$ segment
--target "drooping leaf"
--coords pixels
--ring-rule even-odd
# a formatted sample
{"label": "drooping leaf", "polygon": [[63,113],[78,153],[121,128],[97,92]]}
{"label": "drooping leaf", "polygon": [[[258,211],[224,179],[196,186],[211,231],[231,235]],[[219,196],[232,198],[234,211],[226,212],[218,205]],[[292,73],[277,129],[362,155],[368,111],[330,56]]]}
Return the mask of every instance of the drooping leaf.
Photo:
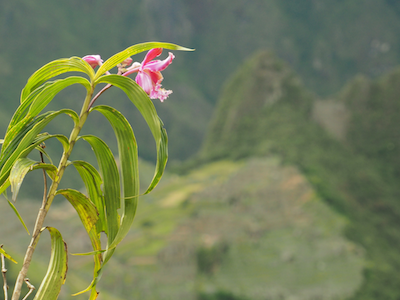
{"label": "drooping leaf", "polygon": [[111,84],[123,90],[127,95],[129,99],[133,102],[144,118],[148,125],[152,133],[156,143],[157,153],[157,160],[155,173],[151,182],[145,194],[150,192],[158,183],[164,171],[168,157],[167,146],[168,139],[162,123],[156,112],[154,105],[149,97],[137,83],[133,80],[131,78],[117,75],[107,75],[100,77],[97,83],[103,82]]}
{"label": "drooping leaf", "polygon": [[114,130],[118,144],[119,158],[121,162],[122,185],[123,191],[122,211],[120,228],[116,237],[109,248],[115,247],[125,237],[129,230],[135,216],[139,193],[139,181],[138,158],[137,143],[132,129],[129,123],[123,115],[112,107],[102,105],[92,108],[101,113],[108,119]]}
{"label": "drooping leaf", "polygon": [[109,248],[116,236],[119,230],[120,218],[118,212],[121,203],[120,184],[119,173],[113,154],[107,145],[98,137],[90,135],[81,136],[81,138],[87,141],[91,146],[96,156],[103,182],[103,189],[105,213],[106,217],[107,235],[107,248],[104,254],[101,268],[94,274],[94,278],[91,284],[84,292],[93,289],[89,300],[96,299],[97,295],[94,291],[97,284],[101,277],[105,265],[114,253],[115,248]]}
{"label": "drooping leaf", "polygon": [[90,135],[80,137],[90,144],[96,156],[103,183],[103,190],[105,210],[107,225],[108,246],[113,241],[119,229],[119,216],[117,211],[120,207],[121,200],[120,187],[120,181],[118,169],[113,155],[106,143],[96,136]]}
{"label": "drooping leaf", "polygon": [[161,179],[162,176],[164,172],[168,158],[168,138],[167,133],[164,127],[163,128],[163,124],[160,119],[160,123],[161,139],[159,145],[157,149],[157,161],[155,173],[153,179],[145,193],[146,194],[153,190],[157,185]]}
{"label": "drooping leaf", "polygon": [[63,195],[71,204],[77,212],[92,242],[93,250],[97,251],[101,251],[101,246],[99,236],[95,227],[98,220],[98,213],[96,208],[94,204],[84,195],[80,192],[72,189],[63,189],[57,191],[56,195]]}
{"label": "drooping leaf", "polygon": [[123,61],[127,58],[138,53],[155,48],[163,48],[173,50],[189,51],[193,51],[193,49],[186,48],[181,46],[169,43],[151,42],[145,42],[147,43],[142,43],[131,46],[124,50],[114,55],[104,62],[102,66],[98,69],[95,75],[94,80],[96,80],[102,75]]}
{"label": "drooping leaf", "polygon": [[88,75],[90,80],[92,81],[94,76],[94,71],[92,67],[82,59],[78,57],[73,57],[65,59],[59,59],[51,62],[45,65],[34,73],[28,80],[27,84],[22,91],[21,98],[21,104],[25,101],[31,92],[48,80],[54,77],[67,72],[82,72]]}
{"label": "drooping leaf", "polygon": [[28,234],[29,236],[30,234],[30,233],[26,225],[18,211],[11,201],[10,202],[7,198],[8,203],[13,210],[16,215],[20,221],[21,223],[24,227]]}
{"label": "drooping leaf", "polygon": [[51,236],[51,255],[49,265],[45,276],[33,300],[56,300],[60,292],[61,288],[65,281],[68,267],[67,266],[67,246],[63,240],[61,234],[57,229],[51,227],[48,227],[41,229],[41,232],[46,229],[48,230]]}
{"label": "drooping leaf", "polygon": [[34,148],[38,151],[48,159],[50,164],[53,164],[53,162],[50,156],[45,149],[46,148],[42,146],[45,144],[42,144],[37,146]]}
{"label": "drooping leaf", "polygon": [[107,233],[107,221],[105,215],[105,207],[103,193],[101,189],[103,182],[100,175],[96,169],[92,165],[87,162],[83,161],[73,161],[72,163],[75,167],[79,173],[83,181],[88,192],[89,198],[95,205],[99,214],[99,219],[96,224],[97,232],[99,233],[103,231]]}
{"label": "drooping leaf", "polygon": [[[97,210],[95,206],[86,196],[79,192],[75,190],[69,189],[58,190],[57,194],[62,195],[70,202],[77,212],[88,234],[91,241],[94,252],[94,260],[95,264],[94,269],[94,280],[97,275],[97,272],[100,270],[102,262],[102,252],[100,239],[100,235],[96,229],[96,224],[98,220],[98,215]],[[88,288],[74,295],[78,295],[96,287],[90,284]]]}
{"label": "drooping leaf", "polygon": [[4,255],[4,257],[8,259],[16,264],[18,263],[1,247],[0,248],[0,253]]}
{"label": "drooping leaf", "polygon": [[44,169],[53,181],[57,173],[57,167],[51,164],[42,163],[37,161],[32,160],[28,158],[21,158],[17,159],[11,170],[9,179],[11,187],[12,195],[12,200],[15,202],[22,183],[27,173],[33,170],[38,169]]}
{"label": "drooping leaf", "polygon": [[6,194],[6,190],[10,185],[10,183],[9,178],[7,178],[0,187],[0,194],[6,195],[4,196],[7,198]]}
{"label": "drooping leaf", "polygon": [[30,233],[25,223],[22,218],[17,209],[13,204],[8,198],[6,189],[10,186],[10,184],[9,177],[0,187],[0,194],[4,194],[3,195],[14,212],[29,235],[30,235]]}

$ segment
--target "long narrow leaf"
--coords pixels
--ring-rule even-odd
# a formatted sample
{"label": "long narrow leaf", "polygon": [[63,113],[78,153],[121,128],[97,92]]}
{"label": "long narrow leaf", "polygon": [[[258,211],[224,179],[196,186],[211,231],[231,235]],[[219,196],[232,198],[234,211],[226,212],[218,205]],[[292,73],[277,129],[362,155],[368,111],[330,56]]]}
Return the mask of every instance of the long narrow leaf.
{"label": "long narrow leaf", "polygon": [[29,235],[30,235],[30,233],[25,223],[22,218],[17,209],[14,205],[8,198],[6,189],[10,186],[10,182],[9,178],[1,185],[0,190],[0,194],[4,194],[3,195],[12,209]]}
{"label": "long narrow leaf", "polygon": [[57,167],[51,164],[42,163],[37,161],[32,160],[28,158],[21,158],[16,161],[11,170],[9,180],[10,180],[12,195],[12,200],[15,202],[22,183],[27,173],[33,170],[38,169],[44,169],[53,181],[57,173]]}
{"label": "long narrow leaf", "polygon": [[108,119],[114,130],[117,139],[119,155],[119,158],[121,162],[123,195],[123,205],[120,228],[116,237],[110,246],[110,248],[114,247],[125,237],[129,230],[135,216],[139,193],[139,181],[138,158],[137,143],[132,129],[129,123],[124,116],[113,108],[108,106],[98,106],[93,109],[100,112]]}
{"label": "long narrow leaf", "polygon": [[[64,113],[67,114],[71,114],[72,111],[68,109],[63,109],[55,112],[48,112],[44,114],[44,117],[37,119],[40,120],[36,122],[28,132],[26,132],[17,145],[13,146],[12,142],[9,147],[13,147],[11,152],[5,151],[6,155],[1,158],[0,165],[1,169],[0,174],[0,184],[2,185],[8,177],[12,166],[18,158],[22,158],[27,156],[34,148],[38,144],[48,138],[44,137],[41,139],[36,139],[38,135],[48,123],[52,120],[57,116]],[[49,134],[48,137],[52,137]]]}
{"label": "long narrow leaf", "polygon": [[157,185],[161,179],[162,176],[164,172],[168,158],[168,138],[167,133],[161,122],[160,123],[161,139],[157,149],[157,161],[155,173],[153,179],[145,193],[146,194],[153,190]]}
{"label": "long narrow leaf", "polygon": [[79,173],[83,181],[88,192],[89,198],[95,205],[99,214],[99,219],[96,225],[98,234],[103,231],[107,233],[107,222],[105,214],[105,207],[103,193],[101,189],[103,182],[100,175],[96,169],[90,164],[84,161],[73,161],[72,163]]}
{"label": "long narrow leaf", "polygon": [[116,236],[119,229],[119,216],[117,211],[120,207],[121,200],[120,187],[120,180],[117,166],[113,154],[107,145],[98,137],[91,135],[87,135],[80,137],[90,144],[96,156],[103,182],[103,188],[105,208],[107,223],[108,247]]}
{"label": "long narrow leaf", "polygon": [[31,105],[27,115],[33,117],[40,113],[51,101],[60,91],[73,84],[81,84],[88,90],[90,90],[91,86],[89,81],[82,77],[72,76],[67,78],[54,81],[51,85],[46,86],[34,99]]}
{"label": "long narrow leaf", "polygon": [[[16,146],[29,130],[31,130],[34,125],[38,123],[48,115],[54,112],[48,112],[34,118],[26,117],[13,126],[9,126],[7,130],[5,139],[4,143],[2,147],[1,155],[0,159],[2,160],[4,156],[11,152],[15,150]],[[79,117],[75,111],[67,109],[62,112],[71,117],[75,124],[76,125],[79,121]],[[65,143],[62,144],[65,146]]]}
{"label": "long narrow leaf", "polygon": [[24,118],[32,102],[37,96],[39,94],[49,85],[54,84],[54,82],[46,82],[31,92],[26,100],[22,103],[19,106],[15,112],[9,124],[7,131]]}
{"label": "long narrow leaf", "polygon": [[72,57],[65,59],[59,59],[51,62],[45,65],[34,73],[28,80],[27,84],[22,91],[21,98],[21,103],[23,103],[31,92],[48,80],[54,77],[67,72],[82,72],[88,75],[92,82],[94,76],[94,72],[91,66],[79,57]]}
{"label": "long narrow leaf", "polygon": [[6,190],[10,185],[10,183],[9,178],[7,178],[0,187],[0,194],[2,194],[6,196]]}
{"label": "long narrow leaf", "polygon": [[77,212],[92,242],[93,250],[96,251],[100,251],[101,249],[100,239],[95,226],[98,220],[98,213],[96,208],[94,204],[84,195],[78,191],[71,189],[64,189],[57,191],[56,195],[63,195],[71,204]]}
{"label": "long narrow leaf", "polygon": [[5,258],[6,258],[15,263],[16,264],[18,263],[4,250],[1,246],[0,248],[0,254],[3,254]]}
{"label": "long narrow leaf", "polygon": [[42,231],[46,229],[50,232],[51,238],[51,256],[47,272],[35,296],[34,300],[56,300],[60,292],[61,288],[65,281],[67,272],[67,247],[61,236],[60,232],[56,229],[51,227],[47,227],[40,230]]}
{"label": "long narrow leaf", "polygon": [[[75,190],[69,189],[63,189],[65,190],[60,190],[56,193],[62,195],[70,202],[77,212],[88,234],[92,244],[93,249],[96,253],[94,256],[95,265],[94,268],[94,281],[97,276],[97,274],[101,267],[102,261],[102,252],[101,247],[100,236],[96,229],[96,224],[98,220],[98,216],[97,211],[95,206],[86,196],[79,192]],[[78,295],[96,287],[91,283],[88,288],[74,295]]]}
{"label": "long narrow leaf", "polygon": [[145,194],[150,192],[158,183],[164,171],[166,163],[168,158],[167,145],[168,140],[162,123],[159,118],[155,109],[154,105],[148,96],[138,84],[134,81],[131,78],[117,75],[106,75],[101,77],[100,77],[97,83],[103,82],[111,84],[123,90],[131,101],[132,101],[144,118],[148,125],[152,133],[156,143],[157,153],[157,161],[155,173],[151,182]]}
{"label": "long narrow leaf", "polygon": [[29,236],[30,234],[30,233],[26,225],[18,211],[16,207],[14,206],[12,202],[7,199],[8,203],[13,210],[16,215],[27,232]]}
{"label": "long narrow leaf", "polygon": [[41,121],[51,113],[45,113],[41,115],[34,118],[28,122],[22,121],[17,124],[7,131],[2,147],[0,158],[0,169],[4,163],[15,150],[20,142],[25,136],[35,125]]}
{"label": "long narrow leaf", "polygon": [[96,80],[102,75],[123,61],[127,58],[138,53],[155,48],[163,48],[172,50],[193,51],[193,49],[186,48],[181,46],[169,43],[153,42],[145,42],[147,43],[142,43],[131,46],[124,50],[114,55],[104,62],[102,66],[98,69],[95,75],[94,80]]}

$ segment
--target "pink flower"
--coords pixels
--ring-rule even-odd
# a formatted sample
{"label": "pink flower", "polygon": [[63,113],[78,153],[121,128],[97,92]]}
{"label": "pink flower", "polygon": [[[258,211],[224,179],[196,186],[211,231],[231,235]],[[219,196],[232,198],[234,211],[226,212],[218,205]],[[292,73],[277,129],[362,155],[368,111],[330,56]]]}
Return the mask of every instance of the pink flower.
{"label": "pink flower", "polygon": [[159,99],[162,103],[173,91],[161,88],[161,83],[163,79],[161,72],[170,64],[175,57],[172,53],[169,53],[169,57],[164,60],[152,60],[162,54],[163,48],[154,48],[149,51],[141,64],[135,63],[129,68],[128,67],[127,72],[122,75],[126,76],[135,72],[139,72],[138,73],[135,80],[152,99]]}
{"label": "pink flower", "polygon": [[86,61],[93,69],[97,66],[101,66],[103,62],[103,61],[100,56],[101,55],[86,55],[88,56],[84,56],[82,59]]}

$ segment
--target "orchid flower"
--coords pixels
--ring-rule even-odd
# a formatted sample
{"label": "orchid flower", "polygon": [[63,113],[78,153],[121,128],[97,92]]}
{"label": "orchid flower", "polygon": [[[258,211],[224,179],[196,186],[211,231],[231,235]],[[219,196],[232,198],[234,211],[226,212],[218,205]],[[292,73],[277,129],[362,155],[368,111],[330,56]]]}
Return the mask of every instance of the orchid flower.
{"label": "orchid flower", "polygon": [[[161,61],[159,60],[152,60],[162,54],[163,48],[154,48],[149,50],[142,63],[135,62],[128,68],[127,68],[132,62],[132,58],[129,57],[118,65],[118,75],[127,76],[133,73],[138,73],[135,79],[136,83],[142,87],[145,92],[149,95],[151,99],[159,99],[162,103],[173,91],[161,88],[161,83],[163,79],[161,72],[171,63],[175,57],[170,51],[168,58]],[[89,55],[82,58],[94,68],[97,66],[101,66],[103,61],[99,55]],[[99,92],[93,97],[89,105],[89,109],[101,94],[113,85],[108,84]],[[111,74],[108,70],[105,74]]]}
{"label": "orchid flower", "polygon": [[152,99],[159,99],[162,103],[173,91],[161,88],[161,83],[163,79],[161,72],[170,64],[175,57],[172,53],[169,53],[169,57],[164,60],[152,60],[162,54],[163,48],[154,48],[149,51],[141,64],[137,63],[133,63],[131,67],[127,69],[123,76],[128,76],[128,75],[136,72],[138,73],[135,80]]}

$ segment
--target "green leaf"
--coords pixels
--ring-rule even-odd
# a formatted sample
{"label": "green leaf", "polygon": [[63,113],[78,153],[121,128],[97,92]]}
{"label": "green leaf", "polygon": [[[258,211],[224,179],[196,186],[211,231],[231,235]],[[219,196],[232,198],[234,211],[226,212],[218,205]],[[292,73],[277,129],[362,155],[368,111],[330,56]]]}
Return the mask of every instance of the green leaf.
{"label": "green leaf", "polygon": [[127,234],[133,222],[135,216],[139,193],[139,181],[138,158],[137,143],[132,129],[129,123],[123,115],[112,107],[106,106],[98,106],[92,109],[98,111],[101,113],[108,119],[114,130],[117,139],[118,147],[122,178],[123,198],[122,212],[120,228],[116,237],[109,248],[115,247]]}
{"label": "green leaf", "polygon": [[103,231],[107,233],[107,221],[105,215],[105,207],[103,193],[101,189],[103,182],[100,175],[96,169],[90,164],[84,161],[73,161],[72,163],[75,167],[79,173],[83,181],[88,192],[89,198],[95,205],[99,214],[99,219],[96,225],[98,234]]}
{"label": "green leaf", "polygon": [[13,210],[14,212],[17,216],[21,223],[24,227],[28,234],[29,236],[30,234],[30,233],[26,225],[18,211],[11,201],[10,202],[7,198],[7,200],[10,206]]}
{"label": "green leaf", "polygon": [[3,194],[11,208],[12,208],[14,212],[29,235],[30,235],[29,231],[26,225],[18,211],[11,201],[10,202],[7,196],[7,192],[6,190],[10,185],[9,177],[3,184],[0,188],[0,194]]}
{"label": "green leaf", "polygon": [[[9,125],[9,127],[7,130],[5,140],[3,146],[2,145],[1,157],[3,157],[7,151],[6,150],[13,152],[15,148],[14,146],[9,147],[9,144],[17,145],[19,142],[31,128],[48,114],[53,112],[48,112],[34,118],[27,117],[20,121],[16,124],[12,126]],[[67,109],[62,112],[64,113],[72,118],[75,124],[75,125],[79,122],[79,118],[76,112],[72,110]],[[62,140],[63,146],[67,145]]]}
{"label": "green leaf", "polygon": [[103,190],[106,219],[108,242],[108,247],[116,236],[119,229],[119,216],[117,211],[120,207],[121,200],[120,189],[120,181],[118,169],[113,154],[107,145],[98,137],[90,135],[80,137],[90,144],[96,156],[103,182]]}
{"label": "green leaf", "polygon": [[46,229],[50,232],[51,238],[51,255],[49,264],[47,272],[35,296],[34,300],[55,300],[57,299],[61,289],[61,287],[64,283],[66,278],[67,268],[67,247],[61,236],[60,232],[56,229],[51,227],[41,228],[41,232]]}
{"label": "green leaf", "polygon": [[1,246],[0,248],[0,253],[4,255],[4,257],[8,259],[16,264],[18,263],[8,254],[6,252]]}
{"label": "green leaf", "polygon": [[26,158],[17,159],[11,170],[9,180],[10,180],[12,195],[12,200],[15,202],[22,183],[27,173],[36,169],[44,169],[52,180],[54,180],[58,171],[56,166],[49,164],[43,163]]}
{"label": "green leaf", "polygon": [[92,67],[82,59],[78,57],[73,57],[65,59],[59,59],[51,62],[45,65],[34,73],[28,80],[27,84],[22,91],[21,98],[21,104],[26,100],[30,93],[34,91],[38,87],[48,80],[54,77],[67,72],[82,72],[88,75],[90,80],[92,81],[94,77],[94,71]]}
{"label": "green leaf", "polygon": [[77,295],[96,288],[96,284],[93,284],[101,267],[102,261],[102,252],[100,239],[100,235],[96,229],[96,224],[98,220],[98,215],[97,210],[95,206],[86,196],[79,192],[75,190],[69,189],[63,189],[65,190],[60,190],[56,193],[62,195],[70,202],[77,212],[88,234],[92,244],[95,264],[94,269],[94,278],[92,282],[88,288],[74,295]]}
{"label": "green leaf", "polygon": [[15,111],[13,116],[9,124],[7,131],[26,116],[26,114],[32,102],[43,90],[45,88],[49,85],[53,84],[55,82],[46,82],[46,83],[40,86],[33,91],[32,92],[29,96],[27,100],[20,104],[16,111]]}
{"label": "green leaf", "polygon": [[100,251],[95,251],[83,253],[73,253],[70,255],[77,256],[89,256],[96,255],[100,253],[103,253],[107,250],[98,250]]}
{"label": "green leaf", "polygon": [[[48,85],[34,98],[27,114],[27,117],[33,117],[39,114],[51,101],[55,96],[57,94],[62,90],[67,87],[73,84],[81,84],[89,91],[91,88],[90,82],[86,78],[76,76],[72,76],[64,79],[57,80]],[[75,123],[79,122],[78,118],[74,119]],[[29,100],[29,96],[28,98],[27,102]]]}
{"label": "green leaf", "polygon": [[59,138],[62,135],[39,135],[40,131],[52,120],[57,116],[64,113],[67,114],[71,114],[72,111],[68,109],[64,109],[54,112],[48,112],[34,119],[32,126],[29,123],[28,130],[23,129],[11,142],[9,146],[5,150],[2,154],[0,160],[0,185],[2,185],[8,177],[12,166],[18,158],[23,158],[27,156],[35,147],[47,139],[53,137]]}
{"label": "green leaf", "polygon": [[[74,76],[68,78],[45,83],[37,88],[31,93],[29,95],[26,100],[22,103],[20,105],[15,112],[11,120],[8,128],[12,127],[26,117],[27,114],[29,109],[32,109],[31,106],[33,102],[37,103],[38,102],[45,106],[51,101],[58,92],[67,87],[73,84],[81,83],[86,89],[90,88],[90,84],[85,78]],[[77,115],[73,117],[75,122],[79,122]],[[40,111],[36,113],[31,113],[31,117],[36,116]],[[30,121],[30,119],[26,118],[26,122]]]}
{"label": "green leaf", "polygon": [[154,105],[148,96],[143,90],[135,81],[128,77],[117,75],[106,75],[101,77],[100,77],[96,83],[102,82],[111,84],[123,90],[127,95],[129,99],[133,102],[144,118],[148,125],[153,135],[157,149],[157,161],[155,173],[151,182],[145,194],[149,193],[158,183],[162,176],[168,158],[167,145],[168,141],[166,132],[163,128],[163,124],[158,116]]}
{"label": "green leaf", "polygon": [[45,118],[50,113],[45,113],[35,118],[28,123],[22,122],[22,121],[12,128],[6,132],[6,136],[3,143],[0,158],[0,169],[5,161],[10,155],[10,154],[14,152],[20,142],[24,137],[34,126]]}
{"label": "green leaf", "polygon": [[103,186],[104,204],[106,217],[107,235],[107,249],[104,255],[103,260],[102,267],[95,273],[94,278],[90,286],[85,290],[80,293],[93,289],[92,291],[90,299],[95,299],[97,294],[94,291],[95,288],[102,275],[104,266],[114,253],[115,249],[109,247],[117,235],[119,228],[119,216],[117,211],[120,207],[121,200],[119,172],[113,155],[108,146],[98,137],[90,135],[80,137],[87,141],[91,146],[96,156],[103,182]]}
{"label": "green leaf", "polygon": [[92,242],[93,250],[97,251],[101,251],[101,245],[98,233],[95,226],[98,220],[98,213],[96,208],[94,204],[84,195],[78,191],[71,189],[63,189],[57,191],[56,195],[63,195],[71,204],[77,212]]}
{"label": "green leaf", "polygon": [[42,144],[37,146],[34,148],[38,151],[48,159],[50,164],[53,164],[53,162],[50,156],[44,148],[43,145],[45,144]]}
{"label": "green leaf", "polygon": [[3,181],[5,182],[0,186],[0,194],[4,194],[6,197],[6,189],[10,186],[10,182],[8,177],[7,180]]}
{"label": "green leaf", "polygon": [[114,55],[104,62],[103,64],[97,71],[94,78],[95,81],[102,75],[123,61],[127,58],[138,53],[155,48],[163,48],[172,50],[191,51],[195,50],[187,48],[177,45],[169,43],[151,42],[145,42],[147,43],[142,43],[131,46],[124,50]]}

